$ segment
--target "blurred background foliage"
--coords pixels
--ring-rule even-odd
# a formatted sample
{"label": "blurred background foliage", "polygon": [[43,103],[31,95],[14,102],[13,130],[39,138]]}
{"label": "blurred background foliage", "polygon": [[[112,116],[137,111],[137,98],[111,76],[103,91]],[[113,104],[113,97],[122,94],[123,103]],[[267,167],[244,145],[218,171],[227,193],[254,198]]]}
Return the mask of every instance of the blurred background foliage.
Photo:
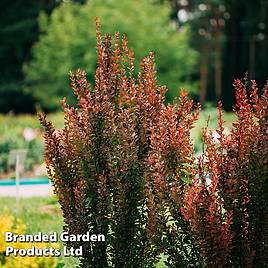
{"label": "blurred background foliage", "polygon": [[[40,127],[35,115],[37,109],[53,112],[52,116],[60,128],[62,124],[62,116],[56,112],[60,108],[60,99],[66,95],[71,102],[73,94],[69,85],[68,71],[80,68],[86,70],[90,82],[94,85],[94,74],[96,65],[95,40],[95,15],[100,17],[102,33],[120,31],[120,34],[126,33],[129,40],[129,46],[134,49],[137,73],[140,59],[151,51],[155,52],[159,83],[168,85],[167,102],[179,93],[179,88],[183,87],[187,89],[195,101],[200,101],[204,108],[193,134],[196,152],[200,152],[202,148],[201,128],[205,125],[207,116],[211,114],[210,127],[215,127],[215,111],[214,107],[218,100],[222,99],[225,110],[230,111],[234,102],[233,79],[244,77],[246,72],[249,79],[256,79],[260,87],[265,83],[268,71],[268,0],[249,1],[235,0],[123,0],[119,1],[113,0],[31,0],[27,1],[19,0],[13,1],[1,0],[0,5],[0,152],[0,172],[7,172],[7,161],[9,150],[17,148],[28,148],[26,170],[31,170],[42,162],[43,150]],[[232,113],[226,113],[226,124],[229,129],[234,117]],[[27,140],[27,133],[32,133],[33,138]],[[28,112],[34,115],[23,115]]]}
{"label": "blurred background foliage", "polygon": [[0,113],[12,112],[16,113],[35,112],[37,105],[48,111],[58,110],[59,106],[59,99],[66,94],[72,99],[68,84],[68,70],[74,70],[79,67],[86,70],[90,81],[94,83],[94,70],[96,65],[95,44],[95,30],[94,19],[96,15],[101,17],[102,33],[119,31],[128,35],[130,46],[134,48],[137,62],[150,51],[155,51],[159,82],[167,85],[169,89],[167,100],[178,94],[179,87],[186,87],[191,93],[195,100],[199,100],[203,104],[208,101],[215,103],[218,99],[222,98],[225,109],[230,110],[234,100],[232,84],[234,78],[243,77],[247,71],[250,79],[255,79],[261,84],[265,83],[268,66],[268,0],[251,1],[231,0],[140,0],[126,1],[104,0],[72,1],[50,0],[24,1],[20,0],[12,1],[3,0],[0,4],[0,57],[1,61],[0,90]]}
{"label": "blurred background foliage", "polygon": [[24,81],[24,75],[22,69],[24,62],[30,61],[31,55],[31,47],[38,39],[39,34],[38,17],[41,10],[42,10],[48,14],[58,5],[56,1],[38,1],[32,0],[26,1],[20,0],[12,1],[4,0],[0,2],[0,63],[1,68],[0,77],[0,112],[5,113],[12,111],[17,113],[30,112],[35,112],[35,100],[31,94],[25,93],[23,89]]}
{"label": "blurred background foliage", "polygon": [[248,79],[256,79],[261,88],[266,82],[268,71],[268,0],[262,0],[249,1],[235,0],[168,0],[172,7],[171,20],[181,28],[185,25],[189,25],[192,31],[191,46],[197,50],[200,54],[199,63],[199,73],[198,77],[199,85],[199,89],[198,96],[201,103],[222,99],[224,108],[231,111],[234,100],[234,93],[232,85],[235,78],[243,78],[247,72]]}
{"label": "blurred background foliage", "polygon": [[65,3],[55,9],[50,17],[43,12],[40,17],[39,23],[41,32],[40,40],[33,48],[32,52],[33,58],[25,68],[27,92],[32,93],[44,109],[56,110],[59,105],[59,97],[69,96],[69,101],[73,95],[69,86],[68,71],[80,68],[87,71],[90,82],[94,83],[97,56],[95,49],[95,16],[100,18],[102,33],[109,32],[113,33],[117,31],[128,36],[129,46],[133,48],[136,61],[136,70],[141,59],[151,51],[155,51],[159,82],[167,85],[169,89],[167,96],[169,101],[177,94],[180,85],[194,90],[194,86],[190,84],[197,58],[197,53],[189,47],[189,31],[185,28],[179,33],[171,27],[169,19],[169,10],[167,5],[155,4],[147,0],[137,0],[133,1],[121,0],[119,5],[118,0],[110,0],[105,3],[101,0],[93,0],[83,5],[75,3]]}
{"label": "blurred background foliage", "polygon": [[[45,170],[42,165],[43,161],[44,149],[44,145],[42,139],[42,129],[35,115],[18,115],[16,116],[11,114],[5,115],[0,115],[0,178],[2,177],[6,178],[7,176],[12,177],[15,175],[14,169],[8,166],[8,162],[9,152],[14,149],[27,149],[27,156],[24,165],[24,174],[30,177],[34,176],[35,177],[43,176],[45,174]],[[54,121],[57,128],[63,128],[63,120],[60,113],[50,114],[49,118]]]}

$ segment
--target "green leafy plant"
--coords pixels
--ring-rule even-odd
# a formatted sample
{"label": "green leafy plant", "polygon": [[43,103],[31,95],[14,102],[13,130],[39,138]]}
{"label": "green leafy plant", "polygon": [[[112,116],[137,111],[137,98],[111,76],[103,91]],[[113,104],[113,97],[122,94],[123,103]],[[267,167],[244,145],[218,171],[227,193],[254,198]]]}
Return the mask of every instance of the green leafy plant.
{"label": "green leafy plant", "polygon": [[[105,33],[119,31],[128,35],[130,47],[134,49],[136,58],[138,63],[151,51],[155,51],[159,83],[168,85],[169,91],[167,95],[169,102],[178,94],[178,85],[183,85],[194,90],[198,86],[188,83],[195,72],[194,67],[197,61],[198,55],[194,50],[189,47],[190,31],[185,27],[178,32],[170,26],[169,17],[170,10],[167,3],[162,4],[149,0],[141,0],[133,1],[123,0],[119,3],[115,0],[104,1],[94,0],[81,5],[76,3],[63,3],[52,11],[51,16],[40,14],[40,36],[39,40],[32,49],[32,60],[24,66],[26,76],[25,87],[29,93],[33,95],[45,110],[54,110],[60,108],[59,98],[66,97],[69,102],[74,100],[72,93],[68,88],[68,78],[67,73],[70,69],[75,70],[79,68],[86,70],[88,82],[93,83],[96,66],[96,55],[94,51],[88,48],[95,45],[95,30],[93,26],[96,15],[103,21],[102,26]],[[134,62],[136,71],[139,65]],[[183,68],[179,65],[183,61]]]}
{"label": "green leafy plant", "polygon": [[12,232],[20,235],[26,233],[26,227],[23,221],[19,218],[15,218],[10,214],[9,210],[5,207],[3,211],[1,211],[0,216],[0,266],[3,268],[11,268],[16,267],[20,268],[21,267],[30,268],[34,267],[39,268],[54,268],[58,267],[58,262],[55,256],[27,256],[14,255],[12,254],[9,256],[6,255],[6,247],[11,246],[17,249],[28,249],[34,246],[37,248],[42,249],[51,246],[55,248],[59,248],[59,244],[55,243],[51,244],[42,242],[26,242],[28,243],[18,241],[14,242],[6,242],[5,237],[5,232]]}
{"label": "green leafy plant", "polygon": [[43,162],[44,146],[40,136],[35,137],[30,141],[26,141],[22,133],[24,128],[20,127],[18,133],[12,133],[18,129],[11,127],[9,129],[9,133],[1,133],[0,138],[0,173],[6,174],[11,167],[8,167],[8,159],[10,151],[16,149],[27,149],[27,156],[24,163],[24,171],[32,171],[35,165],[39,165]]}

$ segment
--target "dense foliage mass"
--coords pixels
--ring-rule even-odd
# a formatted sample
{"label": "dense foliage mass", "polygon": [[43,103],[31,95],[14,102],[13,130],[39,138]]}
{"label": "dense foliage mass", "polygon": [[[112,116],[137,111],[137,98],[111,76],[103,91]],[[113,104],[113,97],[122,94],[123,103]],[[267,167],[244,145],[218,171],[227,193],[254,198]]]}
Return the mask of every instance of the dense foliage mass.
{"label": "dense foliage mass", "polygon": [[[121,47],[117,32],[112,45],[111,35],[107,34],[102,41],[97,27],[98,66],[96,72],[94,89],[90,88],[85,74],[79,70],[75,76],[71,73],[71,84],[78,98],[77,107],[69,107],[64,99],[63,106],[65,117],[65,128],[58,133],[42,114],[40,118],[46,129],[45,139],[46,143],[46,164],[62,208],[67,230],[71,233],[84,233],[88,231],[105,234],[107,241],[91,245],[81,242],[84,249],[84,255],[81,261],[82,267],[106,267],[112,264],[116,267],[152,267],[161,251],[158,239],[154,234],[154,207],[151,187],[152,181],[157,179],[157,172],[162,168],[155,157],[155,152],[158,138],[163,139],[166,160],[171,159],[183,161],[189,161],[192,151],[185,151],[184,155],[180,154],[179,145],[187,146],[190,140],[190,128],[197,114],[190,114],[193,104],[185,93],[181,93],[181,102],[173,105],[165,106],[164,96],[166,92],[166,87],[157,85],[155,74],[154,58],[152,53],[143,59],[137,81],[133,76],[134,69],[133,62],[133,52],[127,48],[127,38],[123,37]],[[176,144],[177,134],[182,136],[182,144]],[[161,137],[159,131],[164,131],[167,127],[166,137]],[[169,147],[169,141],[175,142]],[[172,153],[175,147],[177,152]]]}
{"label": "dense foliage mass", "polygon": [[[48,29],[45,23],[41,23],[41,27],[38,26],[38,17],[42,12],[46,13],[45,19],[55,21],[51,15],[58,6],[73,3],[69,7],[74,8],[74,12],[67,12],[72,15],[72,21],[76,15],[80,16],[79,20],[86,28],[81,31],[81,36],[73,34],[70,26],[65,27],[67,23],[66,18],[64,27],[56,33],[55,42],[49,44],[54,50],[49,58],[50,63],[62,48],[59,43],[69,43],[68,36],[72,36],[72,51],[68,50],[72,58],[80,57],[80,62],[76,61],[74,66],[65,66],[77,69],[77,63],[84,69],[90,68],[91,58],[83,59],[83,55],[88,53],[85,49],[93,39],[81,42],[86,32],[91,19],[86,20],[82,14],[76,10],[77,5],[83,5],[90,6],[90,13],[97,4],[98,10],[104,22],[108,21],[106,30],[114,30],[110,24],[116,24],[119,20],[121,24],[115,26],[122,31],[131,34],[131,46],[135,47],[137,56],[148,48],[153,49],[163,48],[174,33],[170,29],[169,24],[179,32],[190,27],[190,47],[195,49],[199,55],[198,67],[194,71],[194,76],[189,77],[189,81],[198,83],[198,92],[195,97],[203,104],[208,101],[215,102],[222,98],[224,109],[230,111],[235,100],[232,87],[232,82],[235,77],[242,77],[247,71],[251,80],[255,79],[260,84],[265,84],[268,66],[268,1],[260,0],[248,2],[245,6],[241,1],[219,0],[190,0],[164,0],[134,1],[117,2],[119,6],[115,7],[116,1],[106,0],[101,1],[93,0],[30,0],[26,2],[22,0],[12,1],[2,0],[0,4],[0,57],[1,61],[0,94],[0,112],[7,113],[11,111],[17,113],[34,112],[37,104],[35,91],[43,87],[41,82],[34,88],[35,78],[31,77],[27,84],[28,91],[24,91],[25,85],[25,74],[22,67],[28,64],[35,52],[32,48]],[[165,10],[170,9],[165,14],[166,22],[164,27],[158,32],[166,38],[156,40],[163,42],[163,46],[149,41],[152,30],[156,25],[156,20],[161,20],[158,15],[162,18],[162,10],[155,8],[161,6]],[[165,56],[160,60],[156,58],[159,67],[163,59],[167,59],[167,53],[172,60],[174,54],[165,52]],[[48,81],[47,73],[42,71],[38,80]],[[166,68],[159,68],[161,81],[166,75]],[[140,32],[144,28],[148,29],[145,34],[135,33],[134,29]],[[173,64],[177,71],[181,73],[181,66]],[[61,78],[64,79],[67,71],[61,71]],[[168,83],[170,89],[171,82],[164,79],[160,82]],[[139,44],[135,45],[134,36]],[[143,3],[151,5],[149,9]],[[55,86],[51,84],[46,89]],[[94,74],[94,70],[87,73]],[[55,66],[54,73],[58,71]],[[61,12],[66,8],[60,8]],[[92,75],[90,82],[94,80]],[[68,87],[62,87],[63,91]],[[146,38],[141,42],[141,38]]]}
{"label": "dense foliage mass", "polygon": [[[169,9],[167,5],[163,4],[154,4],[150,1],[144,0],[129,1],[125,0],[119,2],[114,0],[109,1],[104,5],[102,0],[94,0],[82,5],[71,3],[62,4],[52,12],[51,18],[43,14],[40,17],[41,36],[39,42],[33,47],[33,58],[25,68],[27,88],[39,101],[43,108],[50,109],[54,109],[60,106],[58,100],[59,97],[67,97],[68,100],[72,99],[72,93],[68,88],[68,79],[67,74],[70,69],[75,69],[79,68],[86,70],[88,80],[93,83],[96,66],[96,55],[91,48],[95,45],[95,35],[94,22],[95,16],[99,16],[103,22],[102,26],[105,32],[114,32],[118,30],[122,33],[126,33],[129,37],[129,44],[135,51],[135,57],[140,61],[149,51],[155,51],[157,64],[159,81],[166,84],[169,88],[168,97],[170,101],[178,91],[178,85],[186,85],[194,71],[194,66],[197,59],[197,53],[189,47],[189,33],[185,27],[182,32],[177,32],[171,26],[169,20]],[[182,61],[184,63],[184,67],[179,66]]]}
{"label": "dense foliage mass", "polygon": [[32,0],[27,1],[21,0],[14,1],[2,0],[0,4],[0,60],[1,64],[0,69],[0,112],[8,113],[9,111],[22,112],[34,112],[35,106],[35,101],[31,93],[27,93],[23,91],[24,76],[22,69],[23,64],[30,58],[32,44],[37,41],[39,33],[38,28],[38,17],[41,10],[49,14],[54,7],[59,4],[59,1],[49,0],[44,0],[40,1]]}
{"label": "dense foliage mass", "polygon": [[[237,119],[230,134],[224,132],[222,113],[219,106],[219,124],[216,137],[204,129],[204,140],[206,148],[204,155],[199,159],[198,168],[198,179],[193,177],[188,187],[184,190],[182,211],[186,219],[190,224],[192,234],[199,249],[200,256],[208,267],[267,267],[268,263],[268,190],[268,93],[266,85],[260,95],[255,81],[251,81],[252,85],[246,84],[237,79],[234,84],[236,91],[236,102],[235,111]],[[248,97],[247,88],[250,88],[250,97]]]}
{"label": "dense foliage mass", "polygon": [[97,243],[69,242],[68,246],[83,247],[83,255],[80,259],[81,267],[153,267],[158,261],[161,253],[167,256],[165,263],[170,267],[267,267],[268,223],[267,214],[268,130],[268,95],[266,86],[260,95],[254,80],[250,87],[239,80],[235,82],[237,104],[235,108],[237,119],[230,134],[226,134],[223,124],[223,114],[219,103],[218,128],[216,133],[203,131],[205,148],[203,154],[196,161],[190,137],[190,131],[199,114],[199,106],[195,106],[182,89],[179,100],[175,99],[173,104],[165,105],[166,87],[157,85],[153,52],[143,59],[137,79],[134,75],[133,51],[128,49],[126,35],[120,40],[118,31],[113,38],[108,34],[101,38],[97,19],[97,41],[98,63],[95,76],[95,85],[93,89],[87,81],[85,73],[78,69],[76,75],[70,73],[71,85],[77,97],[77,106],[69,106],[64,98],[62,104],[65,116],[65,127],[58,132],[44,114],[40,114],[40,121],[45,128],[46,158],[46,165],[60,203],[65,221],[65,229],[71,234],[82,234],[88,232],[105,235],[107,241]]}
{"label": "dense foliage mass", "polygon": [[0,266],[3,268],[33,268],[31,267],[40,268],[56,268],[58,263],[56,257],[48,256],[19,256],[21,255],[14,256],[12,253],[10,256],[6,256],[6,247],[12,247],[15,249],[29,249],[33,247],[33,246],[39,249],[43,249],[49,246],[53,246],[55,248],[59,248],[59,245],[55,243],[54,244],[50,244],[42,242],[26,242],[28,243],[18,241],[14,242],[6,242],[5,237],[5,232],[11,232],[17,234],[24,234],[26,231],[26,226],[20,218],[15,219],[6,208],[0,213]]}

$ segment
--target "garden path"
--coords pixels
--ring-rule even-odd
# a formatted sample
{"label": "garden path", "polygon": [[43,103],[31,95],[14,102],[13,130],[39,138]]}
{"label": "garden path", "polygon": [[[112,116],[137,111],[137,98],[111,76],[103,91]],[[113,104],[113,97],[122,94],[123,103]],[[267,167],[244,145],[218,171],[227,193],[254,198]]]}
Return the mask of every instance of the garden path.
{"label": "garden path", "polygon": [[[48,196],[52,195],[52,188],[51,184],[42,184],[38,185],[21,185],[19,189],[19,196],[22,197],[42,196]],[[10,196],[15,197],[16,195],[16,187],[14,186],[0,186],[0,196]]]}

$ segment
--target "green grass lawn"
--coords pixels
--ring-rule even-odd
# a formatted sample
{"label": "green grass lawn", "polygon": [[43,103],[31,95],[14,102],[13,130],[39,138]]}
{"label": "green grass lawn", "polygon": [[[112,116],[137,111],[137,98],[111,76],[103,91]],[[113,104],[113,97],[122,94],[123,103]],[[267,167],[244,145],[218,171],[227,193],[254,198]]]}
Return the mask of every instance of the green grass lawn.
{"label": "green grass lawn", "polygon": [[[44,234],[48,234],[52,232],[62,233],[63,219],[61,213],[60,207],[55,198],[35,197],[31,198],[20,198],[20,207],[17,216],[22,219],[26,227],[26,234],[35,234],[40,231],[44,233]],[[15,198],[9,197],[1,197],[0,200],[1,205],[0,210],[1,212],[6,206],[10,212],[14,217],[16,214],[16,203]],[[66,268],[73,268],[78,262],[75,258],[59,256],[59,263],[64,263]]]}
{"label": "green grass lawn", "polygon": [[[57,201],[54,197],[34,197],[30,198],[20,198],[20,207],[17,214],[19,218],[23,220],[23,221],[26,226],[26,234],[35,234],[40,231],[46,234],[53,232],[62,233],[63,219],[61,212],[60,207]],[[6,206],[13,216],[17,215],[16,214],[16,203],[15,198],[9,197],[0,197],[0,213]],[[75,258],[59,256],[59,263],[64,263],[66,268],[73,268],[78,262]],[[163,261],[160,261],[156,268],[165,268]]]}
{"label": "green grass lawn", "polygon": [[[193,144],[194,144],[195,152],[196,153],[198,154],[202,152],[203,142],[202,132],[202,128],[206,127],[207,126],[209,131],[210,130],[216,130],[218,126],[218,121],[217,117],[218,115],[217,108],[213,107],[209,107],[201,111],[197,121],[195,122],[194,127],[191,131],[191,136]],[[235,120],[236,116],[233,112],[225,112],[223,117],[224,123],[225,121],[224,126],[228,133],[232,128],[232,124]]]}

